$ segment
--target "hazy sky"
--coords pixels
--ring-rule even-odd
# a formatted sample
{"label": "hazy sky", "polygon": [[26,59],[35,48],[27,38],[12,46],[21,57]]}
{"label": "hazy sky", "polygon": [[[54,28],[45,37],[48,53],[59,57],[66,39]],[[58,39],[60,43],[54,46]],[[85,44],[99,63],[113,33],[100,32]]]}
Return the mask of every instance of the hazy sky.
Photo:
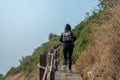
{"label": "hazy sky", "polygon": [[15,66],[14,67],[19,65],[19,60],[20,60],[22,56],[26,56],[31,55],[35,48],[36,48],[46,41],[48,41],[48,36],[51,32],[56,34],[60,34],[64,29],[65,24],[68,23],[74,28],[78,23],[85,18],[85,13],[93,11],[94,7],[96,7],[99,2],[97,1],[99,0],[0,0],[0,73],[1,73],[5,75],[9,69],[13,66]]}

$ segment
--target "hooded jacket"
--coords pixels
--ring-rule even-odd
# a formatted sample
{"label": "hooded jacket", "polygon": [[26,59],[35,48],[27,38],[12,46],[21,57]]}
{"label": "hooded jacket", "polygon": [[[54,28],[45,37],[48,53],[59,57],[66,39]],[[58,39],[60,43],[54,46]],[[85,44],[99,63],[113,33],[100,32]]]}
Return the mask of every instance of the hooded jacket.
{"label": "hooded jacket", "polygon": [[64,45],[64,47],[74,47],[74,44],[73,44],[76,39],[76,37],[72,31],[71,30],[71,26],[68,24],[66,24],[64,32],[70,31],[72,35],[73,40],[72,41],[64,42],[63,39],[63,32],[60,37],[60,43],[61,41]]}

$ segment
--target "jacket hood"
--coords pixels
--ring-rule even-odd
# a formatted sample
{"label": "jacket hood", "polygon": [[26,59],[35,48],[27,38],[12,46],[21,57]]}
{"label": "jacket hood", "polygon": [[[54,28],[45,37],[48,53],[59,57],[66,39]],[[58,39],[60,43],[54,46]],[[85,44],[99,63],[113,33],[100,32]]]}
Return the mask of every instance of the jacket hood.
{"label": "jacket hood", "polygon": [[65,31],[71,31],[71,26],[68,24],[66,24],[65,29]]}

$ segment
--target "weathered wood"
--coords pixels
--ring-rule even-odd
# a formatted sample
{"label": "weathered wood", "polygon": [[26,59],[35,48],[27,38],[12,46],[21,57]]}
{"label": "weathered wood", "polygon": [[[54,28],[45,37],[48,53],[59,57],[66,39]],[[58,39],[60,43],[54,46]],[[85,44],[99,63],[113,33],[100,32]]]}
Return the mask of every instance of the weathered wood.
{"label": "weathered wood", "polygon": [[[46,54],[44,53],[45,54],[40,54],[40,66],[45,67],[46,67]],[[40,68],[39,69],[39,80],[42,80],[45,70],[46,69]]]}
{"label": "weathered wood", "polygon": [[62,70],[63,68],[62,64],[61,67],[59,64],[59,71],[56,71],[55,76],[55,80],[84,80],[86,79],[82,79],[81,74],[77,69],[76,71],[76,67],[74,65],[72,66],[73,72],[71,73],[67,72],[63,72]]}
{"label": "weathered wood", "polygon": [[[56,46],[54,46],[52,50],[50,50],[50,52],[48,53],[49,54],[48,59],[50,59],[50,60],[48,60],[48,63],[46,59],[47,59],[47,55],[45,53],[40,55],[40,65],[39,66],[41,67],[39,68],[39,80],[47,80],[48,78],[49,80],[55,80],[55,71],[58,70],[58,64],[60,64],[58,63],[59,53],[58,53],[58,47],[59,47],[59,45]],[[47,74],[44,75],[44,73],[48,72]],[[50,68],[48,68],[48,66],[50,66]],[[45,77],[45,79],[42,78]],[[46,68],[46,71],[45,68]],[[47,70],[47,69],[49,69]],[[47,66],[46,66],[47,65]],[[47,68],[46,68],[47,67]],[[49,71],[48,70],[49,70]],[[50,71],[50,72],[49,72]]]}
{"label": "weathered wood", "polygon": [[54,63],[55,67],[55,71],[59,70],[58,69],[58,60],[57,62],[58,56],[58,52],[57,54],[58,51],[56,49],[54,57],[55,59],[55,65]]}
{"label": "weathered wood", "polygon": [[88,71],[86,76],[87,80],[95,80],[95,76],[94,71]]}
{"label": "weathered wood", "polygon": [[50,80],[55,80],[55,73],[54,68],[53,68],[50,75]]}

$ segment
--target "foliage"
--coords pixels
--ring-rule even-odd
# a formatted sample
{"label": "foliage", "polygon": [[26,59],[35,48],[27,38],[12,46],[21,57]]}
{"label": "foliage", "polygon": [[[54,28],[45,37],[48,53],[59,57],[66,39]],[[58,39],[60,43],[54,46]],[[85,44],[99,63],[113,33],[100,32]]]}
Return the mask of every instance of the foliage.
{"label": "foliage", "polygon": [[19,66],[15,68],[16,67],[12,67],[8,72],[6,76],[9,75],[14,75],[20,72],[25,72],[23,73],[27,76],[29,76],[29,74],[37,68],[37,65],[39,61],[39,55],[43,53],[47,53],[46,54],[52,49],[54,48],[52,47],[58,44],[62,44],[59,42],[59,36],[55,34],[51,33],[50,33],[49,37],[49,41],[45,43],[43,43],[40,47],[36,48],[31,56],[26,56],[21,58],[23,59],[19,60],[20,64]]}
{"label": "foliage", "polygon": [[118,0],[99,0],[100,2],[100,7],[104,9],[108,8],[109,6],[111,8],[115,6],[118,2]]}
{"label": "foliage", "polygon": [[4,80],[4,77],[1,73],[0,76],[0,80]]}
{"label": "foliage", "polygon": [[[86,75],[87,71],[91,70],[96,72],[97,74],[97,78],[94,79],[99,80],[119,80],[120,76],[119,72],[120,70],[120,66],[119,68],[120,62],[120,44],[119,46],[120,40],[120,26],[119,28],[120,22],[119,23],[120,15],[120,1],[118,0],[105,0],[101,0],[103,4],[101,5],[105,7],[104,8],[102,11],[100,9],[99,13],[96,13],[87,19],[87,24],[89,24],[90,28],[90,35],[88,40],[89,44],[89,45],[86,51],[83,52],[79,57],[79,58],[76,63],[76,67],[83,73],[81,74]],[[116,3],[118,1],[117,5]],[[83,76],[84,79],[85,76]]]}
{"label": "foliage", "polygon": [[[73,30],[73,31],[76,35],[77,36],[77,40],[75,41],[75,45],[73,55],[73,62],[75,63],[79,56],[83,51],[87,49],[88,45],[89,42],[93,39],[92,35],[94,35],[96,31],[98,31],[100,26],[109,21],[111,14],[104,9],[108,6],[111,6],[112,4],[111,2],[114,0],[100,0],[100,4],[99,4],[101,8],[102,9],[96,10],[95,9],[90,17],[89,13],[86,13],[86,16],[84,20],[82,21],[77,25],[75,27]],[[49,36],[49,41],[45,43],[43,43],[40,47],[36,48],[31,56],[26,56],[21,58],[23,59],[19,60],[20,64],[19,66],[15,68],[16,67],[12,67],[8,73],[6,74],[8,75],[12,74],[13,75],[20,72],[24,72],[26,76],[29,76],[30,73],[37,68],[37,64],[39,61],[39,56],[41,53],[45,53],[47,54],[53,47],[54,46],[59,44],[60,46],[60,57],[62,61],[62,43],[59,42],[59,35],[52,33],[50,33]]]}
{"label": "foliage", "polygon": [[58,41],[59,36],[55,34],[51,33],[50,33],[49,37],[49,41]]}

